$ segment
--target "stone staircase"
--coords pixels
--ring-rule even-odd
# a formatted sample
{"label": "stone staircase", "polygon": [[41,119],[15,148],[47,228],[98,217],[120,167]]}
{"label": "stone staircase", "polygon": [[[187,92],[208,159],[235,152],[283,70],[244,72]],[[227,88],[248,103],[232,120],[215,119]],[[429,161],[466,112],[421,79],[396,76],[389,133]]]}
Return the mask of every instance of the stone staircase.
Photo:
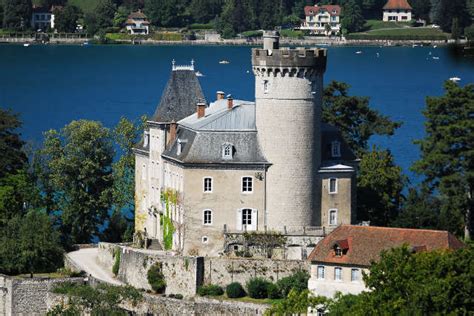
{"label": "stone staircase", "polygon": [[150,250],[163,250],[160,243],[158,239],[148,239],[148,245],[147,249]]}

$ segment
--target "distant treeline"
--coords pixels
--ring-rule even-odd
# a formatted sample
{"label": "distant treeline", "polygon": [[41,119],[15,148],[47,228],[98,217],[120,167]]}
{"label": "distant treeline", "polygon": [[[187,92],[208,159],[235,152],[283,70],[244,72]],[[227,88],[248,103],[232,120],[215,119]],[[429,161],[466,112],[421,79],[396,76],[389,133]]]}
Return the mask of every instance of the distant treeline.
{"label": "distant treeline", "polygon": [[[299,24],[304,15],[304,6],[316,4],[314,0],[282,0],[278,1],[268,0],[102,0],[98,1],[78,0],[0,0],[0,21],[4,28],[11,29],[22,29],[29,28],[33,4],[48,7],[56,6],[77,7],[66,10],[58,9],[60,31],[74,31],[73,27],[76,23],[61,23],[62,20],[77,22],[78,21],[86,27],[88,33],[92,34],[111,27],[122,27],[129,13],[136,10],[143,10],[154,27],[189,27],[194,24],[210,25],[227,37],[249,30],[266,29],[272,29],[277,26],[291,27]],[[436,23],[446,32],[451,32],[453,27],[461,30],[465,27],[471,25],[474,19],[474,0],[409,0],[416,18],[420,18],[430,23]],[[343,6],[347,25],[355,24],[360,26],[364,19],[382,19],[382,9],[387,0],[321,0],[318,4],[337,4]],[[347,29],[351,30],[350,25]]]}

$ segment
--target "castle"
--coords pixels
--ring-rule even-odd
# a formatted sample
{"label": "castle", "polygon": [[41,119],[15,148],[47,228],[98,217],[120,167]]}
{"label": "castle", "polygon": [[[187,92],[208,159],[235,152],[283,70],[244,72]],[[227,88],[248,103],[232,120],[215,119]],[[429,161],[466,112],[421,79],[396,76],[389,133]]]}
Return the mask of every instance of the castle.
{"label": "castle", "polygon": [[327,51],[323,49],[280,48],[278,32],[266,32],[263,48],[252,48],[252,65],[255,78],[255,102],[235,99],[218,90],[216,99],[208,105],[194,71],[194,65],[180,66],[173,64],[170,78],[153,117],[147,122],[142,142],[135,147],[135,229],[137,234],[159,244],[161,248],[178,251],[186,255],[214,256],[242,249],[242,235],[247,232],[274,232],[287,236],[286,245],[297,250],[284,257],[300,259],[327,232],[342,224],[352,224],[355,219],[355,176],[357,160],[343,139],[338,129],[321,121],[323,78],[326,67]]}

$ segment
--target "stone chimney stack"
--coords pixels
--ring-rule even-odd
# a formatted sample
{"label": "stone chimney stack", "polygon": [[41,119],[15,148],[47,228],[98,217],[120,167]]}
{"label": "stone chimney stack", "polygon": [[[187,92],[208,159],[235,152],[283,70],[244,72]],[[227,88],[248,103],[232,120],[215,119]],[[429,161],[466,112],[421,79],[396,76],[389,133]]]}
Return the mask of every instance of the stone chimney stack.
{"label": "stone chimney stack", "polygon": [[205,112],[206,104],[202,102],[198,102],[200,103],[197,103],[197,117],[198,119],[201,118],[205,116]]}
{"label": "stone chimney stack", "polygon": [[176,138],[177,134],[177,124],[174,120],[170,123],[170,127],[169,134],[170,134],[168,144],[169,144],[173,143]]}
{"label": "stone chimney stack", "polygon": [[225,97],[225,93],[222,91],[218,91],[216,92],[217,96],[216,99],[219,100],[223,100]]}
{"label": "stone chimney stack", "polygon": [[227,107],[230,111],[233,107],[233,99],[231,95],[230,94],[227,98]]}
{"label": "stone chimney stack", "polygon": [[265,50],[270,50],[279,49],[279,38],[280,36],[278,32],[276,31],[265,31],[263,35],[263,43],[264,41],[263,48]]}

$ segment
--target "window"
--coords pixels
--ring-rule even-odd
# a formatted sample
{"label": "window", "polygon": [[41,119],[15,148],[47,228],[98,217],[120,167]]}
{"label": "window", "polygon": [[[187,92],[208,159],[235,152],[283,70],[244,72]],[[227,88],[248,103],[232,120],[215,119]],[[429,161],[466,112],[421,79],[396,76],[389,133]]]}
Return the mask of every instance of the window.
{"label": "window", "polygon": [[207,244],[209,240],[207,236],[203,236],[202,239],[202,243]]}
{"label": "window", "polygon": [[212,225],[212,210],[207,209],[203,211],[203,224],[206,225]]}
{"label": "window", "polygon": [[244,227],[247,226],[251,226],[252,224],[252,210],[250,209],[243,209],[242,212],[242,224]]}
{"label": "window", "polygon": [[334,270],[334,280],[339,281],[343,280],[342,279],[342,268],[338,267],[335,267]]}
{"label": "window", "polygon": [[264,93],[267,94],[268,92],[268,80],[264,80],[263,85]]}
{"label": "window", "polygon": [[223,143],[222,150],[222,158],[225,159],[232,159],[233,153],[233,146],[230,144],[226,144],[228,143],[224,144]]}
{"label": "window", "polygon": [[341,257],[343,253],[342,249],[338,246],[336,246],[334,250],[335,250],[335,256],[340,257]]}
{"label": "window", "polygon": [[317,269],[317,278],[320,279],[324,279],[325,277],[325,267],[323,266],[318,266]]}
{"label": "window", "polygon": [[359,281],[360,277],[360,273],[359,269],[357,269],[353,268],[352,270],[351,268],[351,281],[354,282]]}
{"label": "window", "polygon": [[332,209],[330,210],[329,211],[329,225],[337,225],[337,209]]}
{"label": "window", "polygon": [[177,142],[177,153],[175,154],[180,155],[181,155],[182,151],[182,143],[180,139],[178,139]]}
{"label": "window", "polygon": [[144,133],[144,144],[143,144],[145,148],[148,147],[149,141],[149,133],[150,132],[146,131]]}
{"label": "window", "polygon": [[340,147],[340,142],[338,141],[333,141],[331,144],[331,151],[332,157],[339,157],[341,156]]}
{"label": "window", "polygon": [[203,191],[206,193],[212,193],[212,178],[210,177],[205,177],[203,180]]}
{"label": "window", "polygon": [[242,180],[242,192],[245,193],[249,193],[253,192],[253,178],[251,177],[243,177]]}
{"label": "window", "polygon": [[147,177],[146,172],[146,164],[143,164],[142,167],[142,180],[146,180]]}
{"label": "window", "polygon": [[329,181],[329,194],[333,194],[337,193],[337,179],[335,178],[330,178]]}

